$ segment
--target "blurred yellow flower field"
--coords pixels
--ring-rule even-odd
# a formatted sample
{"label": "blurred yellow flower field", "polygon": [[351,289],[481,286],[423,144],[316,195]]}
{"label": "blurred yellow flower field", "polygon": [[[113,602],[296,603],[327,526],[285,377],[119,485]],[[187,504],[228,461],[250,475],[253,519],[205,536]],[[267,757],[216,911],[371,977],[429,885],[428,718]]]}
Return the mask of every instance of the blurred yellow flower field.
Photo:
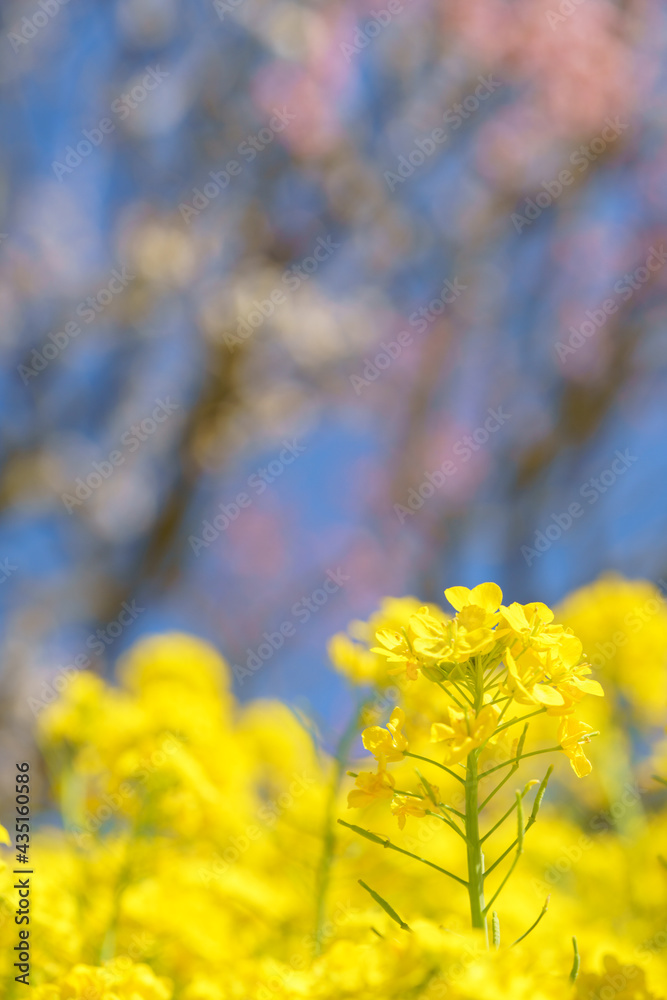
{"label": "blurred yellow flower field", "polygon": [[[81,671],[38,718],[39,737],[61,823],[43,824],[32,835],[31,994],[37,1000],[366,1000],[380,997],[395,1000],[505,1000],[646,1000],[667,997],[667,790],[658,779],[666,773],[667,606],[654,585],[609,576],[571,595],[553,612],[542,604],[506,604],[495,584],[446,591],[454,612],[410,599],[387,599],[369,622],[356,622],[329,644],[332,662],[350,681],[356,706],[334,755],[325,754],[312,728],[278,700],[238,704],[230,692],[230,670],[213,648],[193,636],[170,632],[142,639],[119,661],[115,685]],[[3,996],[13,1000],[26,988],[15,980],[16,899],[11,848],[3,846],[0,878]]]}

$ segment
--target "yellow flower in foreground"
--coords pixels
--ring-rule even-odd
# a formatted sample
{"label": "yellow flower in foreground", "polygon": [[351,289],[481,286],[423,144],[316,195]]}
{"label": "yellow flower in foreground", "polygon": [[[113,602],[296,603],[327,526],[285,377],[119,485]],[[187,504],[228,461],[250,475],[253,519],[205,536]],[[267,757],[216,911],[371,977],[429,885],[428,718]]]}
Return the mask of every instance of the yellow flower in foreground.
{"label": "yellow flower in foreground", "polygon": [[502,591],[496,583],[483,583],[472,589],[461,586],[452,587],[445,590],[445,596],[451,605],[459,612],[465,608],[472,607],[481,609],[488,614],[496,614],[502,600]]}
{"label": "yellow flower in foreground", "polygon": [[173,990],[169,980],[156,976],[152,969],[146,965],[132,963],[128,958],[120,957],[102,966],[75,965],[57,984],[38,986],[33,991],[34,1000],[170,1000]]}
{"label": "yellow flower in foreground", "polygon": [[393,711],[386,729],[375,725],[362,731],[362,741],[365,748],[383,765],[389,762],[403,759],[403,752],[408,749],[408,742],[401,730],[405,720],[405,712],[397,706]]}
{"label": "yellow flower in foreground", "polygon": [[425,605],[409,619],[409,627],[413,637],[412,647],[417,656],[431,663],[464,663],[476,655],[485,653],[494,647],[496,640],[494,629],[498,619],[497,610],[502,599],[502,592],[496,584],[484,583],[471,590],[465,587],[453,587],[446,590],[445,595],[457,612],[453,621],[433,616]]}
{"label": "yellow flower in foreground", "polygon": [[0,824],[0,843],[11,847],[11,842],[9,834],[6,828]]}
{"label": "yellow flower in foreground", "polygon": [[433,618],[425,607],[410,619],[410,628],[415,637],[413,643],[416,653],[427,660],[442,663],[464,663],[476,654],[488,652],[496,643],[493,627],[496,618],[477,606],[468,605],[452,620],[443,622]]}
{"label": "yellow flower in foreground", "polygon": [[401,795],[396,795],[393,800],[391,806],[391,811],[393,815],[397,817],[399,828],[402,830],[405,826],[407,816],[413,816],[419,818],[426,816],[426,805],[424,800],[413,796]]}
{"label": "yellow flower in foreground", "polygon": [[515,602],[508,606],[500,606],[500,615],[506,626],[519,638],[526,640],[530,639],[545,626],[551,623],[554,618],[554,613],[548,606],[541,602],[534,602],[524,605]]}
{"label": "yellow flower in foreground", "polygon": [[604,691],[599,682],[588,677],[591,672],[590,667],[585,663],[569,666],[562,662],[550,665],[551,688],[558,691],[564,702],[563,709],[549,706],[548,711],[552,714],[563,714],[572,712],[585,695],[592,695],[598,697],[604,697]]}
{"label": "yellow flower in foreground", "polygon": [[592,772],[592,765],[585,755],[582,744],[591,742],[590,735],[593,731],[592,727],[569,716],[563,718],[558,731],[558,740],[563,751],[569,758],[573,769],[579,778]]}
{"label": "yellow flower in foreground", "polygon": [[377,773],[371,772],[362,772],[357,775],[354,789],[348,793],[348,808],[358,808],[370,804],[377,799],[393,798],[395,782],[392,776],[381,767]]}
{"label": "yellow flower in foreground", "polygon": [[534,602],[524,605],[515,602],[508,607],[502,605],[499,610],[500,622],[497,629],[497,637],[505,641],[517,656],[524,648],[531,647],[539,651],[561,646],[565,652],[566,657],[570,655],[567,649],[568,644],[576,641],[573,635],[560,624],[553,624],[554,613],[548,606],[540,602]]}
{"label": "yellow flower in foreground", "polygon": [[622,964],[614,955],[605,955],[603,959],[604,972],[600,974],[585,972],[578,977],[576,985],[577,989],[576,996],[582,1000],[587,1000],[591,997],[613,996],[613,1000],[658,1000],[648,988],[645,970],[636,965]]}
{"label": "yellow flower in foreground", "polygon": [[512,654],[508,648],[504,657],[508,672],[506,682],[502,687],[503,693],[510,694],[515,702],[522,705],[564,706],[564,698],[558,692],[539,682],[543,680],[545,675],[543,663],[538,654],[529,649],[524,651],[519,662]]}
{"label": "yellow flower in foreground", "polygon": [[492,736],[496,726],[499,714],[498,706],[486,705],[477,714],[472,710],[460,711],[450,707],[448,711],[449,719],[448,723],[434,723],[431,727],[431,742],[443,742],[447,743],[444,763],[456,763],[467,757],[470,752],[479,746]]}
{"label": "yellow flower in foreground", "polygon": [[516,702],[523,705],[536,705],[544,707],[550,715],[562,715],[571,713],[586,694],[604,697],[604,691],[598,682],[588,677],[591,671],[587,663],[578,663],[581,656],[581,645],[575,637],[567,635],[558,647],[543,652],[527,647],[516,659],[508,648],[505,653],[505,662],[509,671],[502,691],[511,695]]}
{"label": "yellow flower in foreground", "polygon": [[381,643],[381,647],[373,647],[370,652],[384,656],[390,662],[397,665],[388,669],[388,674],[396,674],[405,670],[408,678],[414,681],[418,676],[418,666],[413,652],[406,638],[400,632],[389,629],[379,629],[376,634],[377,640]]}

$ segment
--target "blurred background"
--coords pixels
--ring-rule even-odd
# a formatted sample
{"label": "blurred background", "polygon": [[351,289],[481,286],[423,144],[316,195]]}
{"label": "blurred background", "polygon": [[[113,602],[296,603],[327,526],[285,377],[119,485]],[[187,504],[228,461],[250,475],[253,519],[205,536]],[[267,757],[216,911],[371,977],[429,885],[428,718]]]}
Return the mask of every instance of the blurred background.
{"label": "blurred background", "polygon": [[142,634],[178,627],[214,641],[234,667],[237,697],[276,696],[316,717],[329,746],[351,712],[345,681],[327,666],[326,638],[391,594],[442,602],[443,587],[495,579],[510,600],[554,602],[609,569],[659,582],[667,575],[665,407],[667,246],[666,4],[601,0],[376,0],[370,3],[282,0],[23,0],[2,5],[3,166],[0,178],[0,278],[3,434],[0,461],[0,613],[2,617],[2,746],[24,745],[36,715],[74,671],[87,667],[108,676],[118,655]]}

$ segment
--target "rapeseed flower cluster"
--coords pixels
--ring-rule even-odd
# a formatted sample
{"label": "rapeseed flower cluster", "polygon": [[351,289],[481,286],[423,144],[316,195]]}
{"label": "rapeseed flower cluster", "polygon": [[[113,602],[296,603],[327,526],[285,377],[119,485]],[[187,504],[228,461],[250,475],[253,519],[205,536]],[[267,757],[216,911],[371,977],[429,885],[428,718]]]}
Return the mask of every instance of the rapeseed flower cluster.
{"label": "rapeseed flower cluster", "polygon": [[[592,766],[583,749],[596,733],[591,726],[572,715],[586,695],[603,696],[601,684],[589,676],[592,671],[585,658],[581,641],[566,626],[555,624],[553,611],[541,603],[503,605],[501,588],[490,582],[473,588],[451,587],[444,594],[457,613],[450,619],[421,606],[401,628],[379,628],[376,634],[379,644],[370,650],[387,661],[389,673],[401,672],[410,683],[422,676],[447,696],[440,719],[431,723],[429,742],[442,745],[441,761],[411,751],[404,731],[405,711],[396,706],[386,727],[370,726],[362,732],[363,745],[378,761],[377,776],[364,773],[355,777],[367,800],[372,790],[387,798],[386,765],[410,757],[443,770],[464,788],[463,809],[441,799],[439,790],[417,770],[418,790],[396,790],[390,808],[403,830],[408,816],[420,819],[430,815],[440,819],[464,841],[466,849],[466,876],[462,876],[417,857],[467,888],[472,927],[482,930],[486,939],[491,906],[505,886],[523,850],[524,835],[534,823],[553,767],[540,782],[530,781],[503,816],[483,835],[480,829],[480,814],[525,758],[557,750],[566,754],[578,778],[590,773]],[[542,713],[560,717],[556,746],[523,753],[531,718]],[[517,825],[515,842],[492,865],[485,865],[483,843],[511,816]],[[480,756],[504,733],[525,722],[512,757],[490,766]],[[515,847],[516,855],[489,902],[485,902],[485,880]],[[528,821],[524,824],[522,800],[535,784],[539,784]],[[480,790],[487,777],[506,768],[510,768],[493,789]],[[493,912],[493,939],[499,940],[499,917]],[[369,840],[369,832],[348,823],[349,828]],[[359,805],[359,796],[351,792],[347,804]],[[522,705],[534,709],[525,714]]]}
{"label": "rapeseed flower cluster", "polygon": [[[663,1000],[667,995],[667,800],[665,759],[667,612],[657,587],[610,577],[570,596],[554,614],[544,604],[506,604],[495,584],[446,591],[453,612],[409,598],[387,599],[368,621],[357,621],[329,644],[332,663],[351,682],[355,717],[340,726],[340,743],[324,752],[313,726],[276,700],[238,704],[231,693],[229,668],[210,644],[173,632],[142,639],[119,662],[116,684],[82,671],[36,721],[59,820],[44,822],[32,834],[31,995],[37,1000],[463,1000]],[[0,982],[8,1000],[25,995],[14,969],[16,894],[7,819],[8,833],[0,828]],[[540,766],[545,755],[555,764],[551,783]]]}

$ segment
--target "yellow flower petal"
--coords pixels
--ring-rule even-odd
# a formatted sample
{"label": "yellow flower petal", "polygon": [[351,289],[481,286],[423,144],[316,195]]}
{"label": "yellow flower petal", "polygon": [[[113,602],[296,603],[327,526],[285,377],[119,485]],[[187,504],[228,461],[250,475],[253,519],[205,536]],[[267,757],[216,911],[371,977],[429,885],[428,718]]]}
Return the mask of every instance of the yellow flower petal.
{"label": "yellow flower petal", "polygon": [[416,636],[424,638],[442,637],[445,632],[445,628],[444,624],[426,613],[421,612],[411,617],[409,623],[412,633]]}
{"label": "yellow flower petal", "polygon": [[592,772],[592,765],[585,755],[583,750],[579,749],[570,759],[571,765],[577,776],[581,778]]}
{"label": "yellow flower petal", "polygon": [[452,738],[454,735],[454,730],[449,726],[443,723],[433,723],[431,726],[430,742],[439,742],[443,740]]}
{"label": "yellow flower petal", "polygon": [[381,629],[376,632],[376,637],[381,644],[389,649],[394,649],[405,642],[404,637],[398,632],[386,629]]}
{"label": "yellow flower petal", "polygon": [[519,633],[529,629],[529,625],[523,607],[515,601],[510,607],[500,606],[500,613],[502,617],[512,629]]}
{"label": "yellow flower petal", "polygon": [[469,601],[470,589],[462,586],[449,588],[444,591],[445,596],[449,602],[456,611],[459,611],[471,601]]}
{"label": "yellow flower petal", "polygon": [[395,707],[390,717],[388,728],[396,731],[400,730],[404,723],[405,719],[405,711],[399,707]]}
{"label": "yellow flower petal", "polygon": [[365,805],[369,802],[369,794],[361,789],[353,789],[348,794],[347,802],[348,804],[348,808],[359,808]]}
{"label": "yellow flower petal", "polygon": [[529,615],[536,614],[540,621],[547,624],[553,621],[554,617],[554,612],[545,604],[541,602],[533,602],[524,606]]}
{"label": "yellow flower petal", "polygon": [[380,752],[389,745],[391,744],[391,736],[384,727],[374,726],[366,728],[362,732],[362,741],[364,748],[374,755],[379,751]]}
{"label": "yellow flower petal", "polygon": [[554,706],[561,706],[565,704],[565,700],[556,688],[551,686],[537,683],[533,688],[533,693],[538,702],[545,705]]}
{"label": "yellow flower petal", "polygon": [[489,613],[494,613],[500,607],[502,600],[502,590],[496,583],[488,582],[477,585],[470,593],[470,603],[481,607]]}
{"label": "yellow flower petal", "polygon": [[500,712],[497,706],[491,705],[487,705],[482,708],[478,714],[473,726],[474,739],[479,742],[484,742],[494,732]]}
{"label": "yellow flower petal", "polygon": [[604,691],[599,682],[591,679],[578,679],[576,682],[577,686],[583,693],[597,696],[604,697]]}

